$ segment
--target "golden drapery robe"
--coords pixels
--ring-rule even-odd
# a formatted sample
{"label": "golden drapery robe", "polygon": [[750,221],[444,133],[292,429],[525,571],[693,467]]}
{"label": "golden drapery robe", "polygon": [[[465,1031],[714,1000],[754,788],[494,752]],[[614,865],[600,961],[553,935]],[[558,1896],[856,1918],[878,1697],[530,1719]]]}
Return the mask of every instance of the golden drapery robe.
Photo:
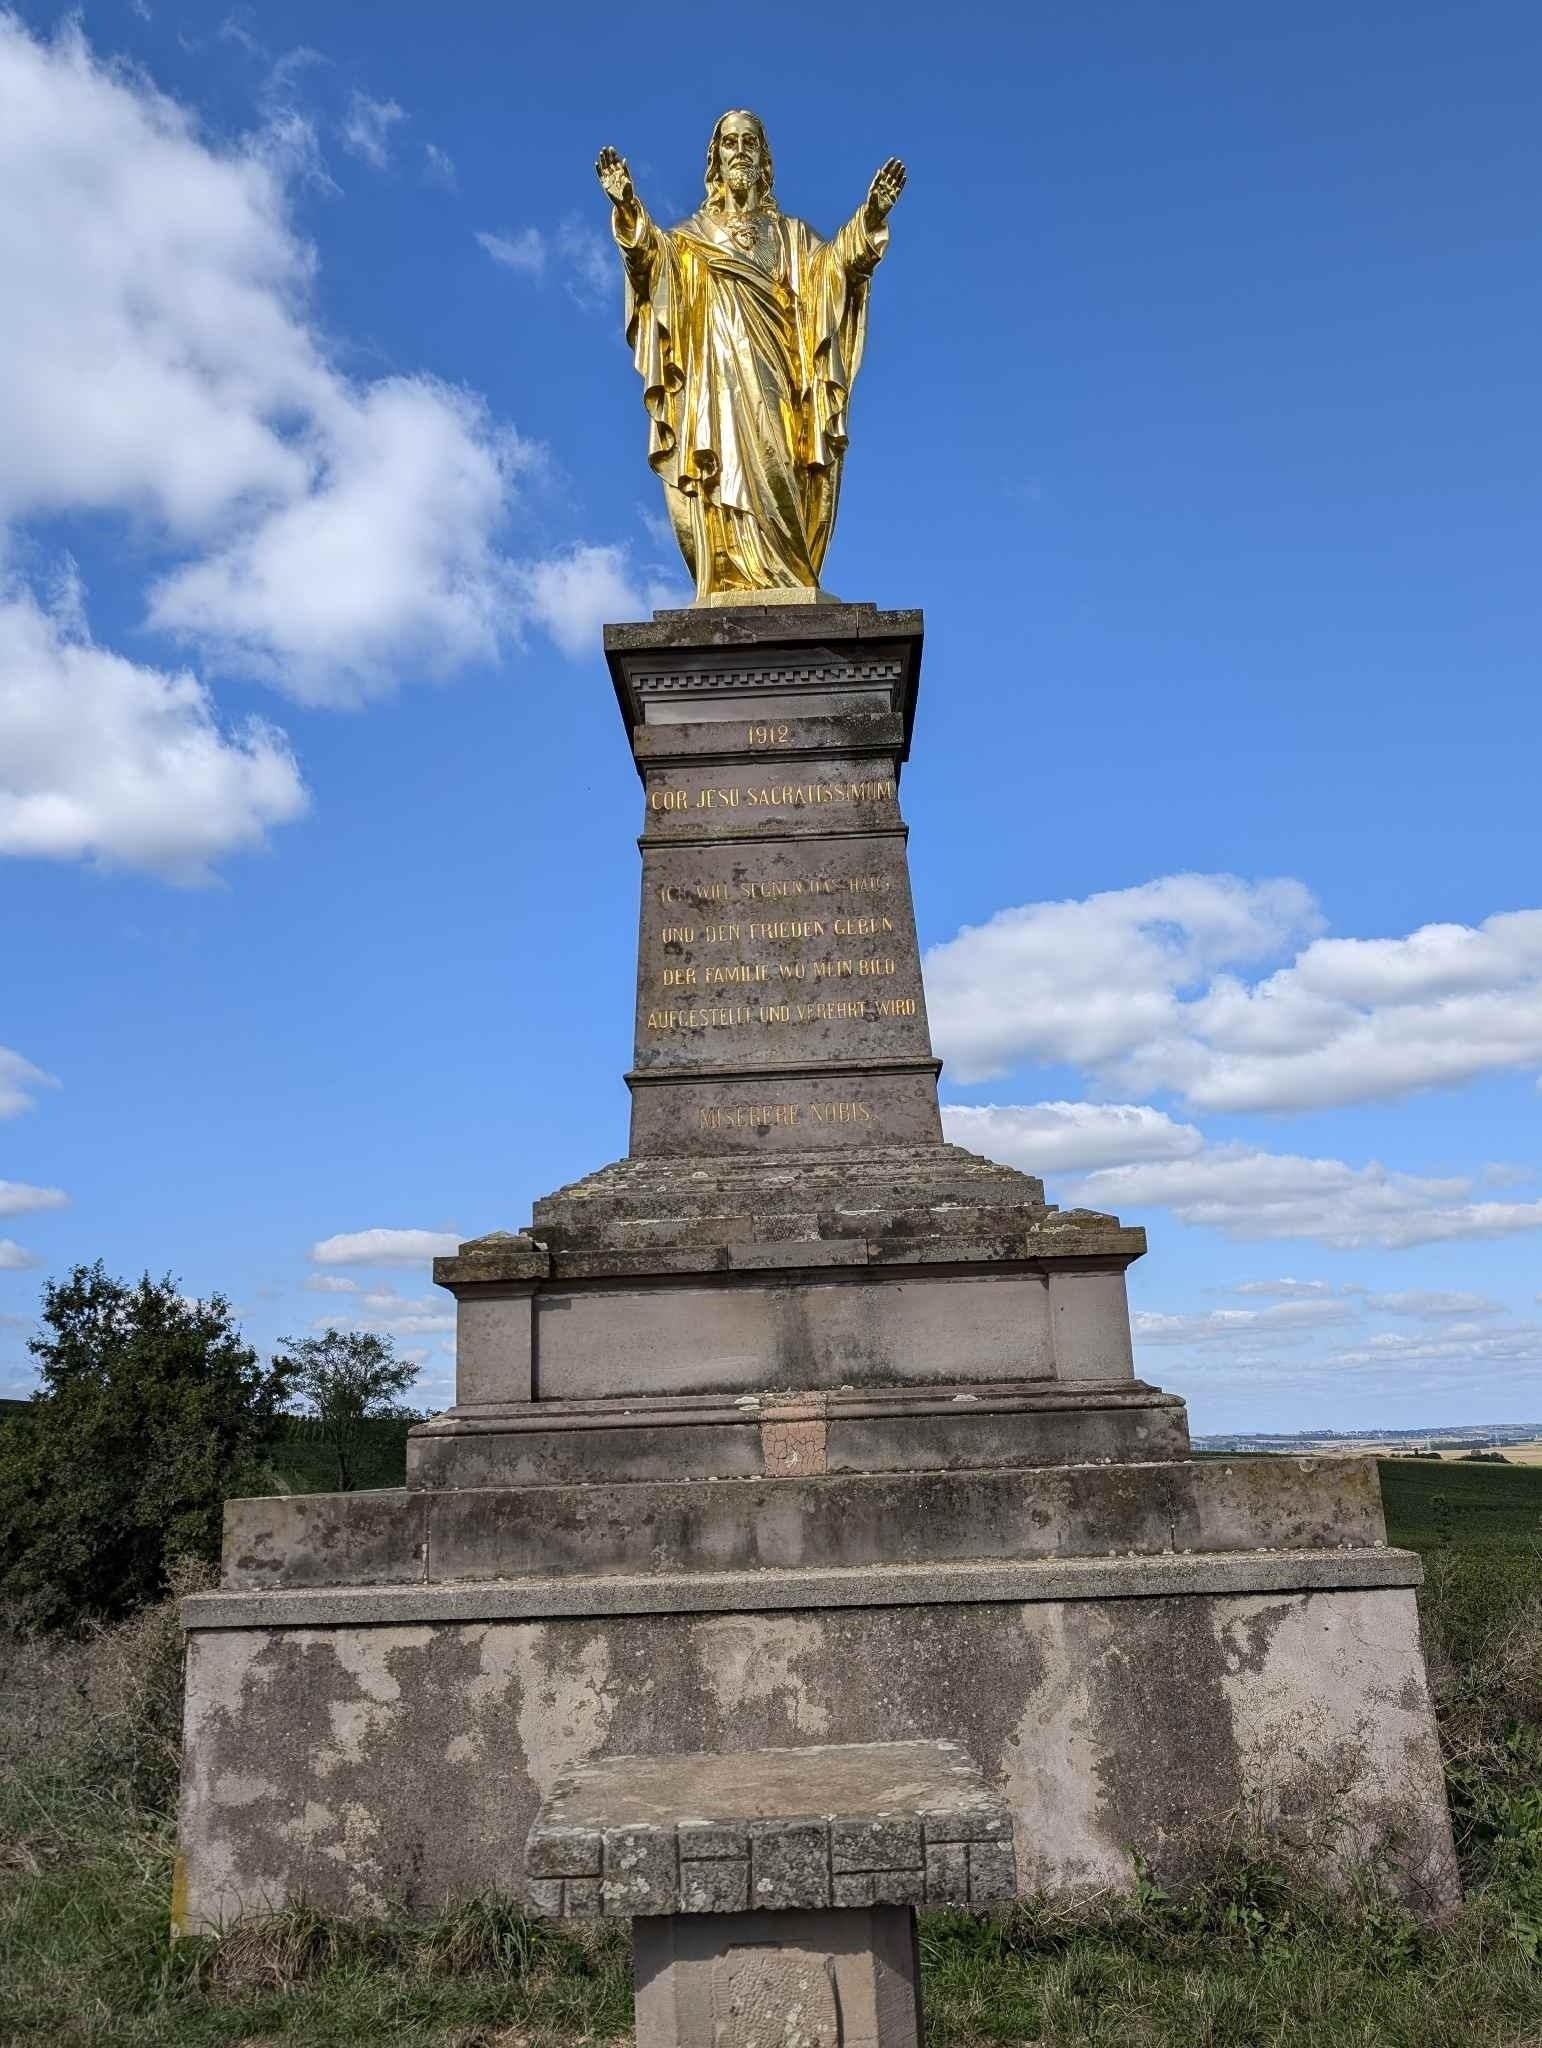
{"label": "golden drapery robe", "polygon": [[863,352],[870,276],[888,244],[888,225],[870,232],[860,211],[827,243],[802,221],[779,213],[758,216],[763,225],[750,251],[734,244],[731,219],[703,209],[669,231],[659,229],[640,208],[634,235],[616,234],[626,270],[626,327],[650,420],[649,462],[662,481],[673,529],[696,583],[697,602],[728,591],[816,588],[834,523],[847,438],[847,404]]}

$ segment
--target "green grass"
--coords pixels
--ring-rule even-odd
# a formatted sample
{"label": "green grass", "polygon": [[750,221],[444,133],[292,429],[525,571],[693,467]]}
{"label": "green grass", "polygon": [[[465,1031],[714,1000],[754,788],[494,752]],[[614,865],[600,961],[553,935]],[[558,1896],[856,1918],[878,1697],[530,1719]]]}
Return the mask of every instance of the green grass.
{"label": "green grass", "polygon": [[[1304,1893],[1261,1847],[1231,1857],[1190,1897],[1172,1900],[1143,1878],[1132,1896],[1070,1909],[1042,1900],[993,1923],[953,1914],[924,1917],[922,1939],[930,2047],[1117,2048],[1542,2048],[1542,1475],[1528,1469],[1384,1464],[1392,1536],[1426,1552],[1425,1626],[1469,1902],[1451,1927],[1422,1929],[1364,1885],[1346,1901]],[[0,2044],[117,2044],[159,2048],[560,2048],[625,2038],[631,2017],[623,1930],[574,1935],[529,1924],[504,1900],[469,1901],[428,1927],[332,1923],[300,1908],[217,1941],[171,1942],[167,1932],[180,1665],[169,1607],[87,1645],[23,1645],[0,1657]]]}
{"label": "green grass", "polygon": [[1387,1458],[1378,1461],[1390,1541],[1427,1551],[1451,1542],[1463,1548],[1499,1546],[1542,1553],[1542,1466],[1445,1462]]}

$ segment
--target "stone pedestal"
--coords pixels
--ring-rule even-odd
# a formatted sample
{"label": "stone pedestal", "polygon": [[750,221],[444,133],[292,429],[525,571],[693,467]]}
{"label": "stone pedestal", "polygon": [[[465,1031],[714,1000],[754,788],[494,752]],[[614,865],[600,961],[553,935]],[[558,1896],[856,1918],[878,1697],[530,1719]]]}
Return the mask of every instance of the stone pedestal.
{"label": "stone pedestal", "polygon": [[861,1910],[640,1918],[633,1923],[636,2048],[922,2048],[920,1977],[914,1909],[904,1906],[879,1906]]}
{"label": "stone pedestal", "polygon": [[626,1917],[632,1919],[638,2048],[919,2048],[922,2030],[915,1908],[924,1903],[991,1909],[1011,1900],[1015,1889],[1011,1814],[958,1744],[937,1741],[606,1759],[567,1772],[541,1809],[525,1852],[533,1905],[553,1918]]}
{"label": "stone pedestal", "polygon": [[1015,1814],[1019,1885],[1089,1891],[1128,1881],[1132,1849],[1177,1883],[1242,1829],[1267,1831],[1308,1871],[1329,1877],[1369,1858],[1420,1911],[1454,1899],[1454,1862],[1414,1606],[1418,1560],[1389,1548],[1368,1461],[1190,1461],[1183,1403],[1134,1377],[1123,1277],[1145,1237],[1108,1216],[1046,1205],[1041,1182],[942,1142],[899,798],[920,670],[920,615],[819,604],[677,613],[606,631],[607,654],[642,785],[642,887],[630,1154],[536,1203],[528,1227],[471,1240],[434,1272],[458,1302],[457,1400],[412,1436],[405,1490],[230,1503],[221,1590],[192,1599],[179,1924],[203,1928],[304,1895],[332,1910],[436,1909],[448,1895],[526,1887],[521,1845],[559,1773],[589,1757],[953,1737],[964,1743]]}

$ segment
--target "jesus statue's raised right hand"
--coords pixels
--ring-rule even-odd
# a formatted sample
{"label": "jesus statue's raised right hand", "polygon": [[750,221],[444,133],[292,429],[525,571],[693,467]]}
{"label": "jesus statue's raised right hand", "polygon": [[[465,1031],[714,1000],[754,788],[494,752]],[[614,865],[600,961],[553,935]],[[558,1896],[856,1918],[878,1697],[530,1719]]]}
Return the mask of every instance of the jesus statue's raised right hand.
{"label": "jesus statue's raised right hand", "polygon": [[602,150],[596,162],[596,171],[602,186],[613,205],[624,218],[634,215],[637,208],[636,194],[628,164],[613,147],[607,145]]}

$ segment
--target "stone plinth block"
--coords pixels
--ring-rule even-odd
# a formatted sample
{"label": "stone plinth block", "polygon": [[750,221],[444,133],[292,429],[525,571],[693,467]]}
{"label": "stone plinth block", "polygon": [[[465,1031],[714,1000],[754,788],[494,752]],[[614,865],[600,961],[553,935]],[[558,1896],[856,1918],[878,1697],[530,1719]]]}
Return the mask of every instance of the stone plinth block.
{"label": "stone plinth block", "polygon": [[1145,1251],[1145,1234],[1109,1216],[1047,1205],[1041,1181],[946,1144],[883,1145],[854,1153],[832,1145],[828,1131],[788,1153],[621,1160],[537,1202],[529,1232],[476,1239],[434,1265],[435,1278],[458,1304],[457,1413],[534,1400],[547,1402],[978,1381],[1085,1383],[1134,1379],[1124,1269]]}
{"label": "stone plinth block", "polygon": [[[1383,1545],[1386,1530],[1373,1460],[1269,1459],[867,1473],[832,1473],[820,1456],[827,1420],[767,1422],[785,1460],[782,1477],[621,1481],[254,1498],[226,1503],[224,1586],[233,1591],[487,1583],[506,1576],[863,1567],[1007,1560],[1195,1556],[1246,1551],[1346,1551]],[[813,1404],[770,1404],[771,1417]]]}
{"label": "stone plinth block", "polygon": [[1097,1465],[1185,1459],[1190,1445],[1182,1400],[1135,1380],[1076,1386],[924,1383],[918,1386],[736,1396],[629,1397],[595,1402],[542,1401],[519,1404],[457,1407],[412,1431],[408,1444],[408,1485],[416,1491],[502,1490],[590,1481],[611,1482]]}
{"label": "stone plinth block", "polygon": [[[1384,1548],[662,1574],[199,1595],[190,1603],[179,1914],[187,1930],[207,1929],[302,1898],[330,1912],[437,1911],[447,1899],[494,1889],[524,1894],[523,1844],[543,1799],[576,1763],[611,1755],[736,1754],[764,1748],[927,1739],[946,1728],[1013,1814],[1020,1889],[1091,1893],[1129,1884],[1136,1850],[1164,1883],[1180,1882],[1234,1839],[1240,1819],[1265,1831],[1304,1875],[1331,1880],[1372,1858],[1416,1910],[1438,1914],[1455,1900],[1455,1868],[1414,1599],[1418,1560]],[[603,1874],[535,1879],[564,1885],[563,1911],[600,1910]],[[676,1838],[675,1855],[714,1897],[737,1897],[704,1867],[721,1859]],[[927,1842],[939,1886],[960,1883],[956,1844]]]}

